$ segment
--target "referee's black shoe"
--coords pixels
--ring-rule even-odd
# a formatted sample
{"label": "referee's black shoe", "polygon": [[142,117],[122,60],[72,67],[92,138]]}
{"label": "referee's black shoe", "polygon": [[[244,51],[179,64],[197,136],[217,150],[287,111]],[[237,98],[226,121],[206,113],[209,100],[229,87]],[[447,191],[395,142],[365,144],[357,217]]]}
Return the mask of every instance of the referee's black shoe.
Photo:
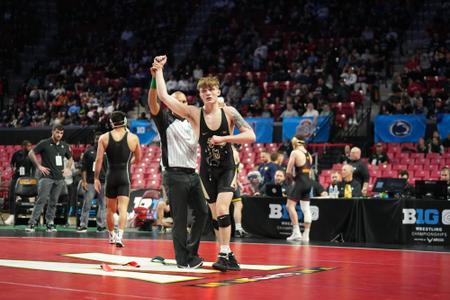
{"label": "referee's black shoe", "polygon": [[192,256],[194,257],[191,257],[188,263],[189,268],[194,269],[201,267],[203,264],[203,259],[201,257],[197,256]]}
{"label": "referee's black shoe", "polygon": [[213,268],[222,272],[226,272],[228,268],[229,263],[228,260],[228,255],[225,253],[219,253],[217,261],[212,265]]}
{"label": "referee's black shoe", "polygon": [[232,251],[228,255],[228,270],[236,271],[240,271],[241,270],[240,266],[237,261]]}

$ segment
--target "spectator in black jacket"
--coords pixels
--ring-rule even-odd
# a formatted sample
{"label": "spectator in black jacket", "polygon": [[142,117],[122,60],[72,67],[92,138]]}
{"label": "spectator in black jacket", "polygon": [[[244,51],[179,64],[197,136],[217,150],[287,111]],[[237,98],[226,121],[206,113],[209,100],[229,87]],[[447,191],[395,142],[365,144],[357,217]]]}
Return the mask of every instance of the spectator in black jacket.
{"label": "spectator in black jacket", "polygon": [[406,170],[400,170],[398,176],[398,178],[405,179],[407,180],[407,182],[404,188],[402,193],[399,195],[394,195],[394,197],[398,198],[407,197],[411,197],[415,195],[415,191],[414,186],[413,186],[408,183],[409,175],[408,171]]}
{"label": "spectator in black jacket", "polygon": [[362,195],[365,196],[367,195],[368,185],[370,177],[367,165],[361,161],[361,150],[357,147],[353,147],[350,152],[350,158],[351,160],[349,164],[353,167],[353,175],[354,179],[360,183]]}
{"label": "spectator in black jacket", "polygon": [[375,150],[373,154],[370,156],[369,161],[370,164],[375,165],[387,164],[389,159],[385,152],[381,143],[377,143],[375,146]]}

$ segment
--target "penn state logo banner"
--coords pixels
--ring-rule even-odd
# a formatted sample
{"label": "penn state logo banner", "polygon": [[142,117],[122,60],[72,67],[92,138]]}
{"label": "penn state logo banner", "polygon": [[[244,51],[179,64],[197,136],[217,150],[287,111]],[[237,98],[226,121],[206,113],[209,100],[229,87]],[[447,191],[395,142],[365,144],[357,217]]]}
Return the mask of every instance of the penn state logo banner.
{"label": "penn state logo banner", "polygon": [[329,138],[330,124],[330,117],[319,116],[316,120],[312,117],[288,117],[283,119],[282,127],[283,133],[283,141],[287,141],[291,140],[294,135],[299,134],[305,137],[306,141],[310,142],[319,143],[328,142]]}
{"label": "penn state logo banner", "polygon": [[426,115],[382,115],[375,118],[375,143],[380,142],[390,142],[394,143],[417,142],[422,137],[424,137],[426,128]]}

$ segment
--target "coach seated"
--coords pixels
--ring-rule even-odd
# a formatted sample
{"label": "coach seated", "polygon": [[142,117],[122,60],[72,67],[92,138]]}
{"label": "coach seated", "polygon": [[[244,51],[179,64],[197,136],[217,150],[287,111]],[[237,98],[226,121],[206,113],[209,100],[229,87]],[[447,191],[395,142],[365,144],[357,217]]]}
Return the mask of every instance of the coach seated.
{"label": "coach seated", "polygon": [[342,166],[341,177],[342,177],[342,181],[338,184],[339,194],[339,198],[345,198],[362,197],[361,186],[361,185],[358,181],[353,178],[353,167],[347,164]]}
{"label": "coach seated", "polygon": [[278,197],[286,197],[286,193],[288,186],[286,182],[286,178],[284,170],[278,170],[275,172],[274,183],[265,183],[261,190],[261,194],[265,196]]}
{"label": "coach seated", "polygon": [[398,178],[403,179],[404,179],[407,181],[402,193],[394,195],[395,198],[403,198],[414,197],[415,195],[415,190],[414,186],[413,186],[408,183],[409,177],[409,172],[406,170],[400,170],[398,174]]}

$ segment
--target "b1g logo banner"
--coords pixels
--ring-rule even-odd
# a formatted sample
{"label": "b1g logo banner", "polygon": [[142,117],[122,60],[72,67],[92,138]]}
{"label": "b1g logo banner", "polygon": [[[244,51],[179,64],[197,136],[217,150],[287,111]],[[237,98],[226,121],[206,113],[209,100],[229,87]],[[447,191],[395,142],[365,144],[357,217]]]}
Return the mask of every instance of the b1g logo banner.
{"label": "b1g logo banner", "polygon": [[403,235],[409,243],[421,243],[441,245],[449,243],[450,227],[450,209],[434,208],[403,208],[402,230],[404,233]]}

